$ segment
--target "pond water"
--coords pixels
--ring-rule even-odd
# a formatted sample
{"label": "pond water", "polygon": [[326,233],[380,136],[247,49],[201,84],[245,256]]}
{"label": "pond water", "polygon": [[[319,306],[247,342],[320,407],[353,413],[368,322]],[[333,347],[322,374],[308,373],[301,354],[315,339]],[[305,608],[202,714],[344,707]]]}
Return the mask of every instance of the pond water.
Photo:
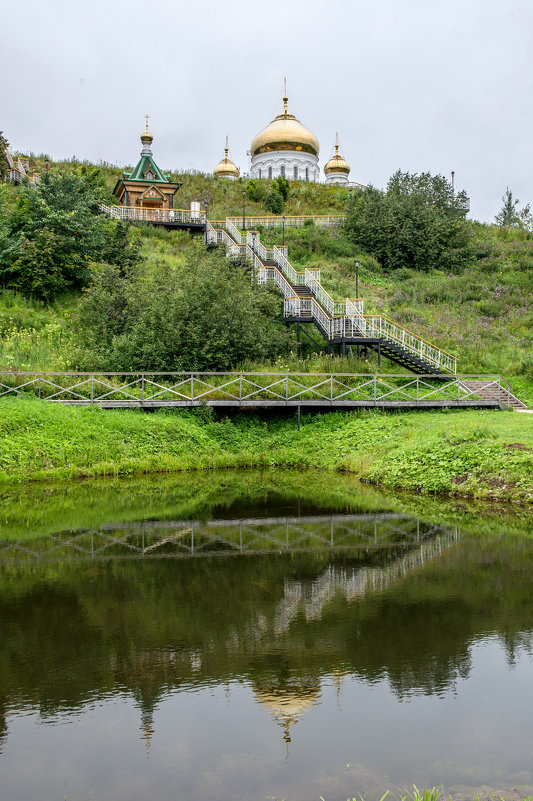
{"label": "pond water", "polygon": [[389,790],[438,785],[454,795],[533,789],[533,550],[531,516],[516,508],[512,514],[462,505],[388,496],[360,487],[351,477],[294,472],[226,473],[7,488],[0,491],[0,759],[2,797],[11,801],[71,799],[249,801],[271,797],[293,801],[344,801],[360,793],[370,798]]}

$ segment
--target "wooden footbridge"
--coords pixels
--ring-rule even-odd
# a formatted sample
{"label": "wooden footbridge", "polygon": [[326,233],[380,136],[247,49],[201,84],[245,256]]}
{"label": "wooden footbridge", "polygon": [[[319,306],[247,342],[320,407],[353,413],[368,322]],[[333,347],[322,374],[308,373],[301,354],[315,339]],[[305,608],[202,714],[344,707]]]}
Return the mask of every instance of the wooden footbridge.
{"label": "wooden footbridge", "polygon": [[209,406],[226,408],[267,407],[273,408],[344,409],[367,408],[393,409],[458,407],[511,408],[526,408],[512,393],[509,384],[500,376],[458,376],[366,374],[317,373],[185,372],[105,373],[85,372],[0,372],[0,397],[22,397],[30,395],[45,402],[82,406],[95,405],[105,408],[127,408],[196,407]]}

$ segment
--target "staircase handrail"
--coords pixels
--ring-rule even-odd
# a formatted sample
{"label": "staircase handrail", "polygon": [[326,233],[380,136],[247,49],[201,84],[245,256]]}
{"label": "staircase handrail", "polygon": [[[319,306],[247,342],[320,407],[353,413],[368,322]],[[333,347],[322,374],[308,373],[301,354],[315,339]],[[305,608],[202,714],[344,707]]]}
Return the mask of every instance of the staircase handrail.
{"label": "staircase handrail", "polygon": [[283,252],[278,247],[274,246],[272,250],[273,254],[273,259],[278,266],[288,279],[293,285],[305,285],[305,273],[296,271]]}
{"label": "staircase handrail", "polygon": [[292,297],[294,292],[293,288],[282,273],[275,266],[271,265],[266,266],[262,264],[255,271],[258,284],[265,284],[270,280],[274,281],[278,287],[284,299]]}
{"label": "staircase handrail", "polygon": [[311,292],[315,297],[330,314],[332,317],[336,315],[343,315],[347,313],[346,302],[336,302],[322,286],[320,282],[320,271],[311,270],[306,268],[304,273],[305,279],[305,285],[310,288]]}
{"label": "staircase handrail", "polygon": [[225,225],[228,231],[238,244],[242,244],[244,236],[234,223],[232,218],[226,217]]}
{"label": "staircase handrail", "polygon": [[455,356],[428,342],[420,336],[382,315],[364,315],[367,335],[388,339],[393,342],[400,345],[410,352],[438,367],[442,367],[455,374],[457,370],[457,360]]}
{"label": "staircase handrail", "polygon": [[263,260],[268,261],[273,261],[273,256],[272,249],[267,249],[260,240],[260,233],[247,231],[246,234],[246,242]]}

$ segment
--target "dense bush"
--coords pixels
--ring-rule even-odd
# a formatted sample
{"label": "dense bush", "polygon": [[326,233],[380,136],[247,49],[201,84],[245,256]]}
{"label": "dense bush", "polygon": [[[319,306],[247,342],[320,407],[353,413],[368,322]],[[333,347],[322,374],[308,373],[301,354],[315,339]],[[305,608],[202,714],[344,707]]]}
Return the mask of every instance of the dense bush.
{"label": "dense bush", "polygon": [[274,214],[281,214],[283,210],[284,201],[282,196],[276,189],[272,189],[264,198],[264,206],[266,210],[271,212]]}
{"label": "dense bush", "polygon": [[81,301],[78,322],[80,345],[85,352],[86,367],[113,370],[223,370],[233,368],[245,359],[267,359],[276,355],[285,344],[287,336],[281,318],[281,306],[278,294],[262,286],[252,285],[250,268],[240,262],[232,264],[222,252],[206,253],[201,242],[196,242],[187,254],[186,262],[179,270],[166,263],[157,263],[148,270],[136,266],[124,274],[117,268],[105,265],[93,271],[92,280]]}
{"label": "dense bush", "polygon": [[265,185],[264,181],[257,181],[252,179],[247,181],[245,189],[246,189],[246,193],[247,199],[256,202],[263,202],[266,192]]}
{"label": "dense bush", "polygon": [[83,286],[88,276],[88,268],[91,261],[107,262],[124,269],[139,259],[139,249],[136,243],[131,241],[125,224],[106,219],[99,212],[99,203],[106,196],[98,170],[83,167],[77,172],[44,173],[37,187],[23,186],[13,208],[8,210],[0,195],[0,285],[17,290],[28,296],[49,300],[67,288]]}
{"label": "dense bush", "polygon": [[451,270],[461,268],[472,256],[473,249],[469,226],[465,219],[464,205],[466,198],[464,192],[455,197],[451,185],[443,176],[432,176],[427,173],[415,175],[398,171],[390,180],[384,193],[372,187],[356,192],[350,204],[346,222],[346,233],[354,244],[375,257],[387,271],[404,268],[426,271],[436,268]]}

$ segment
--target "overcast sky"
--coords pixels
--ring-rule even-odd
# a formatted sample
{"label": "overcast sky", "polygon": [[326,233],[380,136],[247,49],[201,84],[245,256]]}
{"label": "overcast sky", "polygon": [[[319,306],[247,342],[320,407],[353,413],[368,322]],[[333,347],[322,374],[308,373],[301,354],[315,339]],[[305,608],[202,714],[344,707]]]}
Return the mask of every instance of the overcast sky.
{"label": "overcast sky", "polygon": [[320,139],[320,167],[329,159],[338,130],[343,154],[352,167],[350,179],[382,188],[395,170],[456,174],[456,187],[469,192],[472,218],[491,221],[501,206],[501,197],[507,185],[524,204],[533,200],[533,0],[270,0],[258,3],[253,0],[90,0],[25,0],[21,7],[12,3],[2,20],[16,35],[3,35],[0,52],[1,83],[0,126],[14,150],[128,165],[137,162],[145,114],[149,113],[154,155],[161,168],[211,171],[222,157],[225,135],[229,135],[231,156],[245,173],[250,163],[247,154],[253,136],[282,110],[283,76],[287,76],[289,108]]}

